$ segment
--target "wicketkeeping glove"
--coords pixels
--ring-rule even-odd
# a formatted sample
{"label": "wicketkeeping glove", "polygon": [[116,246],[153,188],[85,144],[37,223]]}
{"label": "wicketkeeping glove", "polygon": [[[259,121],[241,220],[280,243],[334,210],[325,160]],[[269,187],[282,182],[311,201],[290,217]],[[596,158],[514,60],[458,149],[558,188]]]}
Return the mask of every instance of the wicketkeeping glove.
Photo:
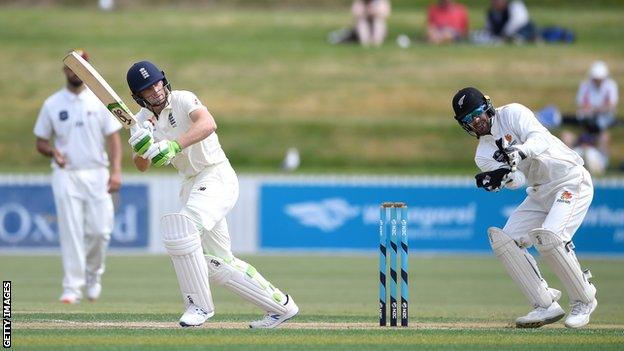
{"label": "wicketkeeping glove", "polygon": [[131,130],[131,135],[128,141],[132,148],[135,153],[141,156],[143,156],[147,150],[151,147],[154,142],[153,135],[153,129],[152,125],[149,121],[145,121],[141,127]]}
{"label": "wicketkeeping glove", "polygon": [[493,158],[497,161],[507,163],[511,167],[511,171],[515,171],[516,168],[520,162],[522,160],[526,158],[526,155],[519,149],[511,144],[509,144],[506,139],[500,138],[495,141],[498,148],[498,150],[493,154]]}
{"label": "wicketkeeping glove", "polygon": [[487,191],[491,191],[498,192],[504,185],[512,180],[511,176],[510,178],[511,169],[505,168],[501,168],[493,171],[480,173],[475,176],[476,184],[478,188],[483,188]]}
{"label": "wicketkeeping glove", "polygon": [[158,167],[164,166],[168,165],[175,156],[180,153],[182,149],[178,142],[174,140],[173,141],[167,140],[163,140],[157,143],[156,143],[145,153],[145,157],[151,160],[151,164]]}

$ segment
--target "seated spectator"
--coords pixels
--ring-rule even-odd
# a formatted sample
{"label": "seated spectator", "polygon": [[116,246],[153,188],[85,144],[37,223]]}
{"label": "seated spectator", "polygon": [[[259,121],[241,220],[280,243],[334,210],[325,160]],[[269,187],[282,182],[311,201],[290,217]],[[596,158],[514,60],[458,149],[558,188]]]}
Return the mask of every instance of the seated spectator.
{"label": "seated spectator", "polygon": [[561,138],[568,146],[573,147],[585,158],[587,167],[593,174],[602,174],[608,164],[610,134],[607,129],[615,122],[616,109],[618,101],[618,90],[617,83],[609,77],[608,65],[601,61],[597,61],[592,64],[588,73],[588,78],[580,84],[576,99],[578,107],[576,117],[583,130],[582,134],[577,138],[572,132],[566,131],[562,132]]}
{"label": "seated spectator", "polygon": [[427,40],[431,43],[438,44],[457,41],[466,39],[468,32],[468,14],[465,6],[458,4],[451,0],[438,0],[436,4],[429,5],[427,19]]}
{"label": "seated spectator", "polygon": [[534,41],[536,35],[535,27],[530,19],[528,10],[523,2],[519,0],[514,0],[510,1],[504,0],[492,0],[490,9],[488,11],[486,21],[486,30],[493,40],[512,42],[527,42]]}
{"label": "seated spectator", "polygon": [[383,42],[387,34],[387,26],[386,21],[390,13],[390,4],[389,0],[355,0],[352,5],[351,11],[355,19],[357,36],[359,43],[364,46],[380,46]]}

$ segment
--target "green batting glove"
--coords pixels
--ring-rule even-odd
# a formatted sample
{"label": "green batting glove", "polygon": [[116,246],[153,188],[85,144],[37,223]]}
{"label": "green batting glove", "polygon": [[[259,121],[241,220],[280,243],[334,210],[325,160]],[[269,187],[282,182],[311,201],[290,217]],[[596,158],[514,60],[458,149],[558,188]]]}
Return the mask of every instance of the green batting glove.
{"label": "green batting glove", "polygon": [[180,153],[182,149],[180,145],[177,141],[163,140],[152,146],[146,153],[146,158],[150,159],[152,164],[157,167],[167,166],[175,156]]}
{"label": "green batting glove", "polygon": [[154,140],[153,139],[151,131],[141,128],[136,130],[136,132],[132,133],[129,141],[128,141],[132,148],[135,153],[141,156],[145,154],[145,153],[152,145]]}

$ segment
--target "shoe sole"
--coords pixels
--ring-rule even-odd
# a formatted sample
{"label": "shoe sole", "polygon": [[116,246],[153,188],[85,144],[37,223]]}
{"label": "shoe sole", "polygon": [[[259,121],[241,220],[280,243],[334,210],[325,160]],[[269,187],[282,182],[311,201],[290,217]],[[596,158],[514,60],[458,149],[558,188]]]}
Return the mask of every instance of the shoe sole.
{"label": "shoe sole", "polygon": [[561,319],[565,316],[565,312],[561,314],[541,321],[525,323],[516,323],[516,327],[519,328],[538,328],[543,326],[549,324],[559,321]]}

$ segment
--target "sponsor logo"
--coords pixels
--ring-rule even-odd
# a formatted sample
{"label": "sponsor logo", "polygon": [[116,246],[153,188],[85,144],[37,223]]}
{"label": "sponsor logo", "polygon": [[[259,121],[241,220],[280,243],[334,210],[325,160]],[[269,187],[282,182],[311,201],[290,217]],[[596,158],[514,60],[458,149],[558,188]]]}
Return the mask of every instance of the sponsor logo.
{"label": "sponsor logo", "polygon": [[186,295],[187,298],[190,304],[194,304],[194,302],[191,296],[192,295]]}
{"label": "sponsor logo", "polygon": [[117,101],[107,105],[107,109],[123,124],[129,126],[132,124],[132,120],[131,113],[127,106],[121,101]]}
{"label": "sponsor logo", "polygon": [[197,190],[201,191],[205,191],[206,189],[206,187],[201,187]]}
{"label": "sponsor logo", "polygon": [[570,200],[572,199],[573,195],[572,193],[568,191],[564,191],[561,195],[556,201],[557,202],[563,203],[570,204]]}
{"label": "sponsor logo", "polygon": [[69,115],[68,117],[68,112],[66,111],[60,111],[59,113],[59,117],[60,121],[64,121],[68,119]]}
{"label": "sponsor logo", "polygon": [[210,262],[213,266],[218,268],[218,266],[219,268],[221,264],[218,260],[212,259],[211,258]]}
{"label": "sponsor logo", "polygon": [[301,225],[309,227],[314,227],[319,229],[324,232],[330,232],[342,226],[349,220],[359,215],[360,211],[359,207],[350,205],[347,201],[341,198],[331,198],[316,202],[306,202],[291,204],[285,207],[286,214],[297,219]]}
{"label": "sponsor logo", "polygon": [[[506,141],[511,143],[513,139],[511,135],[510,134],[506,134],[504,137]],[[513,145],[512,143],[511,145]],[[515,142],[514,143],[515,145]]]}

